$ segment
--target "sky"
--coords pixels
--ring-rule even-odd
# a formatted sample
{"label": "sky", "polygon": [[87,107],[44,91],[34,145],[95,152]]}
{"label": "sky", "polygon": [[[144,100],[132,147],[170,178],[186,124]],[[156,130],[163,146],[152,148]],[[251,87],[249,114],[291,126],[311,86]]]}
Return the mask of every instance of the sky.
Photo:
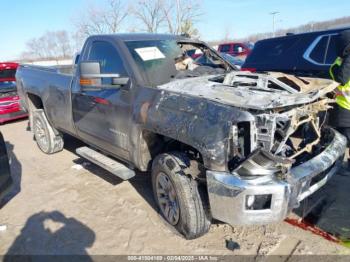
{"label": "sky", "polygon": [[[349,15],[350,5],[350,0],[337,0],[335,1],[323,0],[214,0],[201,0],[203,15],[196,25],[199,30],[202,39],[207,41],[221,39],[225,37],[227,31],[231,38],[240,38],[256,33],[260,33],[272,31],[272,17],[269,13],[276,11],[280,12],[276,17],[276,29],[293,27],[313,21],[322,21],[341,17]],[[39,0],[0,0],[0,61],[13,60],[19,57],[20,53],[24,51],[26,42],[33,38],[39,37],[47,31],[64,30],[71,32],[75,31],[74,22],[83,13],[87,6],[93,3],[97,6],[102,6],[106,4],[106,0],[59,0],[55,1]]]}

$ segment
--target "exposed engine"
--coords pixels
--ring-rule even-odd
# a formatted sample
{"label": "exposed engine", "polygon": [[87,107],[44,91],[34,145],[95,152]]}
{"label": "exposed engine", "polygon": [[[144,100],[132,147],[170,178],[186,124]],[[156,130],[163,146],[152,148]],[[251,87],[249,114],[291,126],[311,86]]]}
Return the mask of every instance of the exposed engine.
{"label": "exposed engine", "polygon": [[[257,111],[252,112],[255,118],[255,122],[246,122],[240,123],[232,128],[232,135],[231,160],[229,163],[229,169],[241,175],[250,176],[268,174],[278,174],[283,176],[292,166],[298,165],[308,160],[321,151],[326,145],[326,135],[323,129],[325,124],[328,110],[332,108],[331,104],[334,100],[324,96],[311,103],[307,103],[297,106],[284,107],[267,110],[265,112]],[[286,75],[282,75],[273,82],[266,78],[264,82],[254,76],[243,83],[249,86],[258,86],[265,89],[284,89],[288,92],[295,93],[310,91],[310,82],[294,77]],[[224,80],[231,84],[235,83],[242,85],[240,82],[242,76],[234,76],[229,79]]]}

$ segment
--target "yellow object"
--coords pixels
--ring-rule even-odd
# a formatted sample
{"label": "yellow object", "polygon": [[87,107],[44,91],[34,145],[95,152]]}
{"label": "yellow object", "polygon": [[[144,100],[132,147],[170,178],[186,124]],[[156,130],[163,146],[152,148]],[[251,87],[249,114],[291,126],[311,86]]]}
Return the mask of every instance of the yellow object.
{"label": "yellow object", "polygon": [[[336,102],[339,106],[348,110],[350,110],[350,80],[344,85],[339,85],[337,89],[338,89],[336,100]],[[342,58],[338,57],[337,58],[330,68],[330,72],[329,72],[332,79],[335,80],[335,77],[333,71],[335,67],[340,67],[342,64]]]}

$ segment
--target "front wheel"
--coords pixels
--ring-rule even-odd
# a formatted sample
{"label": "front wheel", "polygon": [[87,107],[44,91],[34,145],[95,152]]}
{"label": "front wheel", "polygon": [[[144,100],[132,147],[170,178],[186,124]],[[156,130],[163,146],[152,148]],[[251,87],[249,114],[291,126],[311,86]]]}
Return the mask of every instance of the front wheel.
{"label": "front wheel", "polygon": [[171,225],[187,239],[193,239],[199,237],[208,232],[210,225],[209,215],[205,212],[201,196],[199,193],[197,182],[186,174],[185,170],[190,167],[190,161],[184,154],[176,153],[162,154],[155,158],[152,167],[152,184],[155,199],[162,215],[167,222]]}
{"label": "front wheel", "polygon": [[63,148],[63,137],[50,125],[43,110],[35,110],[32,112],[33,122],[33,128],[34,136],[38,146],[44,153],[48,154],[52,154],[61,151]]}

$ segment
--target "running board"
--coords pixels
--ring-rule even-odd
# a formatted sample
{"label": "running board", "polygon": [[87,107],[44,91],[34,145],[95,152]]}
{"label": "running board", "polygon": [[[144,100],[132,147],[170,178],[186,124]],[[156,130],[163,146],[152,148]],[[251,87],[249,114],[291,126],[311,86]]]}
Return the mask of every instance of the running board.
{"label": "running board", "polygon": [[90,161],[108,171],[114,175],[124,180],[127,180],[135,176],[135,172],[123,164],[115,160],[96,151],[88,147],[81,147],[77,149],[76,148],[76,153],[82,157]]}

